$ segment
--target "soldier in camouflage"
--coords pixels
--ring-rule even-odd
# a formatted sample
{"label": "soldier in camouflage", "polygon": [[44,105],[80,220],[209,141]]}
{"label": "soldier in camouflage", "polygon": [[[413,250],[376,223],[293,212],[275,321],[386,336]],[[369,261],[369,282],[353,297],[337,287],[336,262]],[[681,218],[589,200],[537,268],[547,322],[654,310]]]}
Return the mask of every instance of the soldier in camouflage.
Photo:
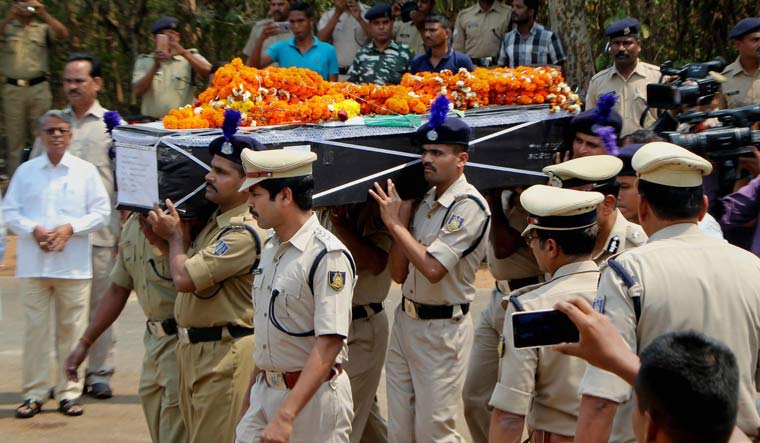
{"label": "soldier in camouflage", "polygon": [[351,66],[348,71],[348,81],[355,83],[372,83],[380,85],[393,84],[399,84],[404,73],[409,71],[412,56],[408,47],[391,39],[393,24],[390,5],[379,3],[368,10],[365,15],[365,19],[369,22],[372,40],[369,44],[359,49]]}

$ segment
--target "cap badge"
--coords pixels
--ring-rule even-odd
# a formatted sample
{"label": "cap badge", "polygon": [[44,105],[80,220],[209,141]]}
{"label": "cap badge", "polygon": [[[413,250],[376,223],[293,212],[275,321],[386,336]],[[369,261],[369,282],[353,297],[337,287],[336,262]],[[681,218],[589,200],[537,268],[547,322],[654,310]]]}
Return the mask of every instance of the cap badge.
{"label": "cap badge", "polygon": [[631,33],[630,28],[631,27],[625,27],[623,33],[625,35],[629,35]]}
{"label": "cap badge", "polygon": [[426,135],[427,139],[431,141],[435,141],[438,140],[438,134],[436,130],[432,129],[428,131]]}
{"label": "cap badge", "polygon": [[225,141],[222,145],[221,149],[221,153],[226,155],[230,155],[234,152],[232,144],[228,141]]}

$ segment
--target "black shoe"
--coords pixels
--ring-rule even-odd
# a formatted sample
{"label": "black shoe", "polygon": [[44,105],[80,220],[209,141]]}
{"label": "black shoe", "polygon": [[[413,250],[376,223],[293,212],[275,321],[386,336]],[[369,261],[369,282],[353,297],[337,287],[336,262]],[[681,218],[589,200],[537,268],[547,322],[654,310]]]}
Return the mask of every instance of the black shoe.
{"label": "black shoe", "polygon": [[98,399],[110,399],[113,395],[112,391],[110,387],[107,383],[94,383],[89,387],[88,394],[92,397]]}

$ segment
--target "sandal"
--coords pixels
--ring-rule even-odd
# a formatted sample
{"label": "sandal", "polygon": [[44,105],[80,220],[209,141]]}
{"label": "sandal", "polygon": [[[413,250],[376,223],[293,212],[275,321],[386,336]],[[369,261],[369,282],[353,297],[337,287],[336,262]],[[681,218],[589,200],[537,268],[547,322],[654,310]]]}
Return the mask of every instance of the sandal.
{"label": "sandal", "polygon": [[58,411],[67,416],[80,416],[84,413],[81,403],[76,399],[65,399],[60,401]]}
{"label": "sandal", "polygon": [[15,414],[15,418],[30,418],[34,416],[40,412],[42,407],[42,403],[31,399],[27,399],[16,409]]}

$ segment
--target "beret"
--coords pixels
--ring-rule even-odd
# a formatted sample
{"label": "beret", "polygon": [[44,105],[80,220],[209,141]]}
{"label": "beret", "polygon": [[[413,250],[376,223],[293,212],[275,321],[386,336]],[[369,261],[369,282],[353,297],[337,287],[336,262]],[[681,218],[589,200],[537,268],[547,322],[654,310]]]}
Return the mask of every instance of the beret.
{"label": "beret", "polygon": [[728,35],[730,39],[739,39],[743,38],[747,34],[756,31],[760,31],[760,17],[749,17],[741,20],[731,29]]}
{"label": "beret", "polygon": [[419,127],[415,133],[414,139],[418,145],[433,144],[454,144],[468,146],[472,131],[469,125],[459,118],[447,118],[442,124],[436,128],[431,128],[430,123],[428,122]]}
{"label": "beret", "polygon": [[173,17],[167,16],[163,16],[154,22],[151,27],[151,33],[155,34],[167,29],[176,30],[179,28],[179,20]]}
{"label": "beret", "polygon": [[227,139],[223,136],[215,138],[209,145],[209,150],[212,155],[218,155],[238,164],[242,164],[241,155],[244,149],[252,149],[258,151],[267,149],[266,147],[254,138],[247,136],[240,136],[234,135],[227,144]]}
{"label": "beret", "polygon": [[645,144],[632,144],[620,148],[617,156],[622,162],[623,166],[621,170],[618,175],[621,176],[636,176],[636,172],[633,168],[631,163],[633,155]]}
{"label": "beret", "polygon": [[640,32],[640,24],[637,19],[628,17],[617,21],[608,26],[605,30],[604,36],[611,38],[625,36],[637,36]]}
{"label": "beret", "polygon": [[383,3],[378,3],[373,6],[366,12],[364,16],[365,20],[369,21],[384,17],[388,18],[392,18],[392,11],[391,7],[387,4]]}
{"label": "beret", "polygon": [[[591,135],[596,135],[596,128],[598,123],[595,119],[595,107],[582,112],[572,118],[570,125],[570,129],[573,133],[578,132]],[[622,117],[618,112],[613,109],[610,114],[608,122],[605,126],[610,126],[614,128],[617,135],[619,136],[623,126]]]}

